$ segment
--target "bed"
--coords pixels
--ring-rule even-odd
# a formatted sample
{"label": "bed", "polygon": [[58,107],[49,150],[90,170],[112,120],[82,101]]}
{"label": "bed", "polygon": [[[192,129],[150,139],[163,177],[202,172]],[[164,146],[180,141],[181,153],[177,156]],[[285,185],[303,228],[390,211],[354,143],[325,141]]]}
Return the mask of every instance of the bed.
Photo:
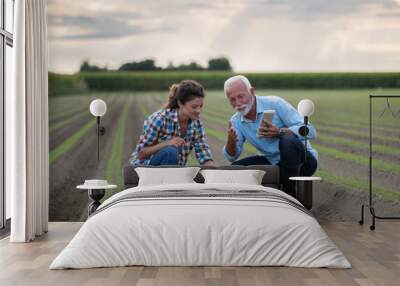
{"label": "bed", "polygon": [[248,167],[228,166],[219,169],[257,169],[266,171],[261,181],[261,185],[229,183],[203,183],[202,175],[198,174],[193,183],[165,184],[138,186],[138,176],[133,167],[125,167],[123,171],[124,190],[106,200],[99,208],[84,224],[72,240],[50,265],[50,269],[109,267],[136,265],[153,266],[277,266],[351,268],[350,264],[343,254],[330,239],[310,212],[296,200],[279,190],[279,169],[274,166],[252,166]]}

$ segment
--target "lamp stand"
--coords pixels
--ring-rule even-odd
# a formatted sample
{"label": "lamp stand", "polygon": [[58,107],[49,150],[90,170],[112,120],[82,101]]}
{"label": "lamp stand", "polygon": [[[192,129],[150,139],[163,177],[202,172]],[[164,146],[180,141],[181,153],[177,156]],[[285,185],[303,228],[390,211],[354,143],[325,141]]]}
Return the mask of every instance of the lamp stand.
{"label": "lamp stand", "polygon": [[100,118],[99,116],[95,119],[97,119],[97,159],[99,163],[99,149],[100,133]]}
{"label": "lamp stand", "polygon": [[299,128],[299,134],[305,138],[305,149],[304,160],[304,164],[307,160],[307,136],[309,132],[308,123],[308,116],[304,116],[304,124],[303,126]]}
{"label": "lamp stand", "polygon": [[89,189],[88,191],[88,195],[91,200],[91,202],[88,207],[88,217],[90,217],[92,213],[94,213],[96,210],[100,205],[100,200],[104,197],[105,193],[105,189]]}
{"label": "lamp stand", "polygon": [[99,157],[100,141],[100,136],[101,136],[105,134],[105,127],[101,126],[100,125],[100,116],[98,116],[96,117],[97,127],[96,131],[97,135],[97,159],[99,163]]}

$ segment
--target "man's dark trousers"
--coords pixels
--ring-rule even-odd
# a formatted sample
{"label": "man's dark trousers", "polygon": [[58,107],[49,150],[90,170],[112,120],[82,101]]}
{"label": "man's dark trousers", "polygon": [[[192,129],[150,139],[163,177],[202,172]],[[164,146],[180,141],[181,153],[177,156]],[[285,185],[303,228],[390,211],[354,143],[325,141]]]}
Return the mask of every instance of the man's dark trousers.
{"label": "man's dark trousers", "polygon": [[[298,137],[293,134],[284,134],[280,136],[279,140],[280,162],[277,164],[280,168],[280,180],[284,191],[295,198],[295,181],[290,181],[288,177],[297,176],[312,176],[315,172],[317,168],[317,161],[314,156],[310,151],[307,151],[307,157],[305,162],[305,147]],[[231,165],[242,165],[246,166],[251,165],[272,165],[265,156],[250,156],[234,162]]]}

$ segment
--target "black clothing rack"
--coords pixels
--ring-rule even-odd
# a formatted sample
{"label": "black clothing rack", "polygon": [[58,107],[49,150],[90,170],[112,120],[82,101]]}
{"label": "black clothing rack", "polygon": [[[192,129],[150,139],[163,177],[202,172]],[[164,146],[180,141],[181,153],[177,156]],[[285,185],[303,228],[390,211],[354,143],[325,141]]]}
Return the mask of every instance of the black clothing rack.
{"label": "black clothing rack", "polygon": [[372,225],[370,225],[370,229],[373,230],[375,229],[375,219],[388,220],[399,220],[400,217],[394,217],[380,216],[376,215],[374,205],[373,207],[372,194],[372,140],[372,117],[373,99],[387,99],[387,104],[384,110],[381,114],[382,117],[387,107],[395,119],[398,115],[400,118],[400,110],[396,114],[391,110],[389,100],[391,98],[400,98],[400,95],[370,95],[369,98],[369,204],[363,204],[361,207],[361,218],[359,222],[361,226],[364,222],[364,207],[369,208],[370,212],[372,216]]}

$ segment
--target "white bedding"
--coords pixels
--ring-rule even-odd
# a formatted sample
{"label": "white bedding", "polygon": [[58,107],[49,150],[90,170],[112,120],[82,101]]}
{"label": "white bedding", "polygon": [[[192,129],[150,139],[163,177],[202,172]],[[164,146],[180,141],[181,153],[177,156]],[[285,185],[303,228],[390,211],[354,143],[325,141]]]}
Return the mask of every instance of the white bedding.
{"label": "white bedding", "polygon": [[111,204],[117,199],[132,192],[178,190],[192,190],[205,191],[212,188],[220,191],[245,190],[260,190],[284,196],[298,203],[296,200],[278,190],[261,186],[230,184],[194,184],[137,187],[125,190],[111,197],[99,207],[104,209],[86,221],[72,240],[50,265],[50,269],[103,267],[135,265],[156,266],[186,266],[190,265],[239,266],[281,266],[351,268],[350,264],[323,230],[315,218],[292,206],[287,204],[255,198],[215,198],[211,197],[159,198],[132,200]]}

